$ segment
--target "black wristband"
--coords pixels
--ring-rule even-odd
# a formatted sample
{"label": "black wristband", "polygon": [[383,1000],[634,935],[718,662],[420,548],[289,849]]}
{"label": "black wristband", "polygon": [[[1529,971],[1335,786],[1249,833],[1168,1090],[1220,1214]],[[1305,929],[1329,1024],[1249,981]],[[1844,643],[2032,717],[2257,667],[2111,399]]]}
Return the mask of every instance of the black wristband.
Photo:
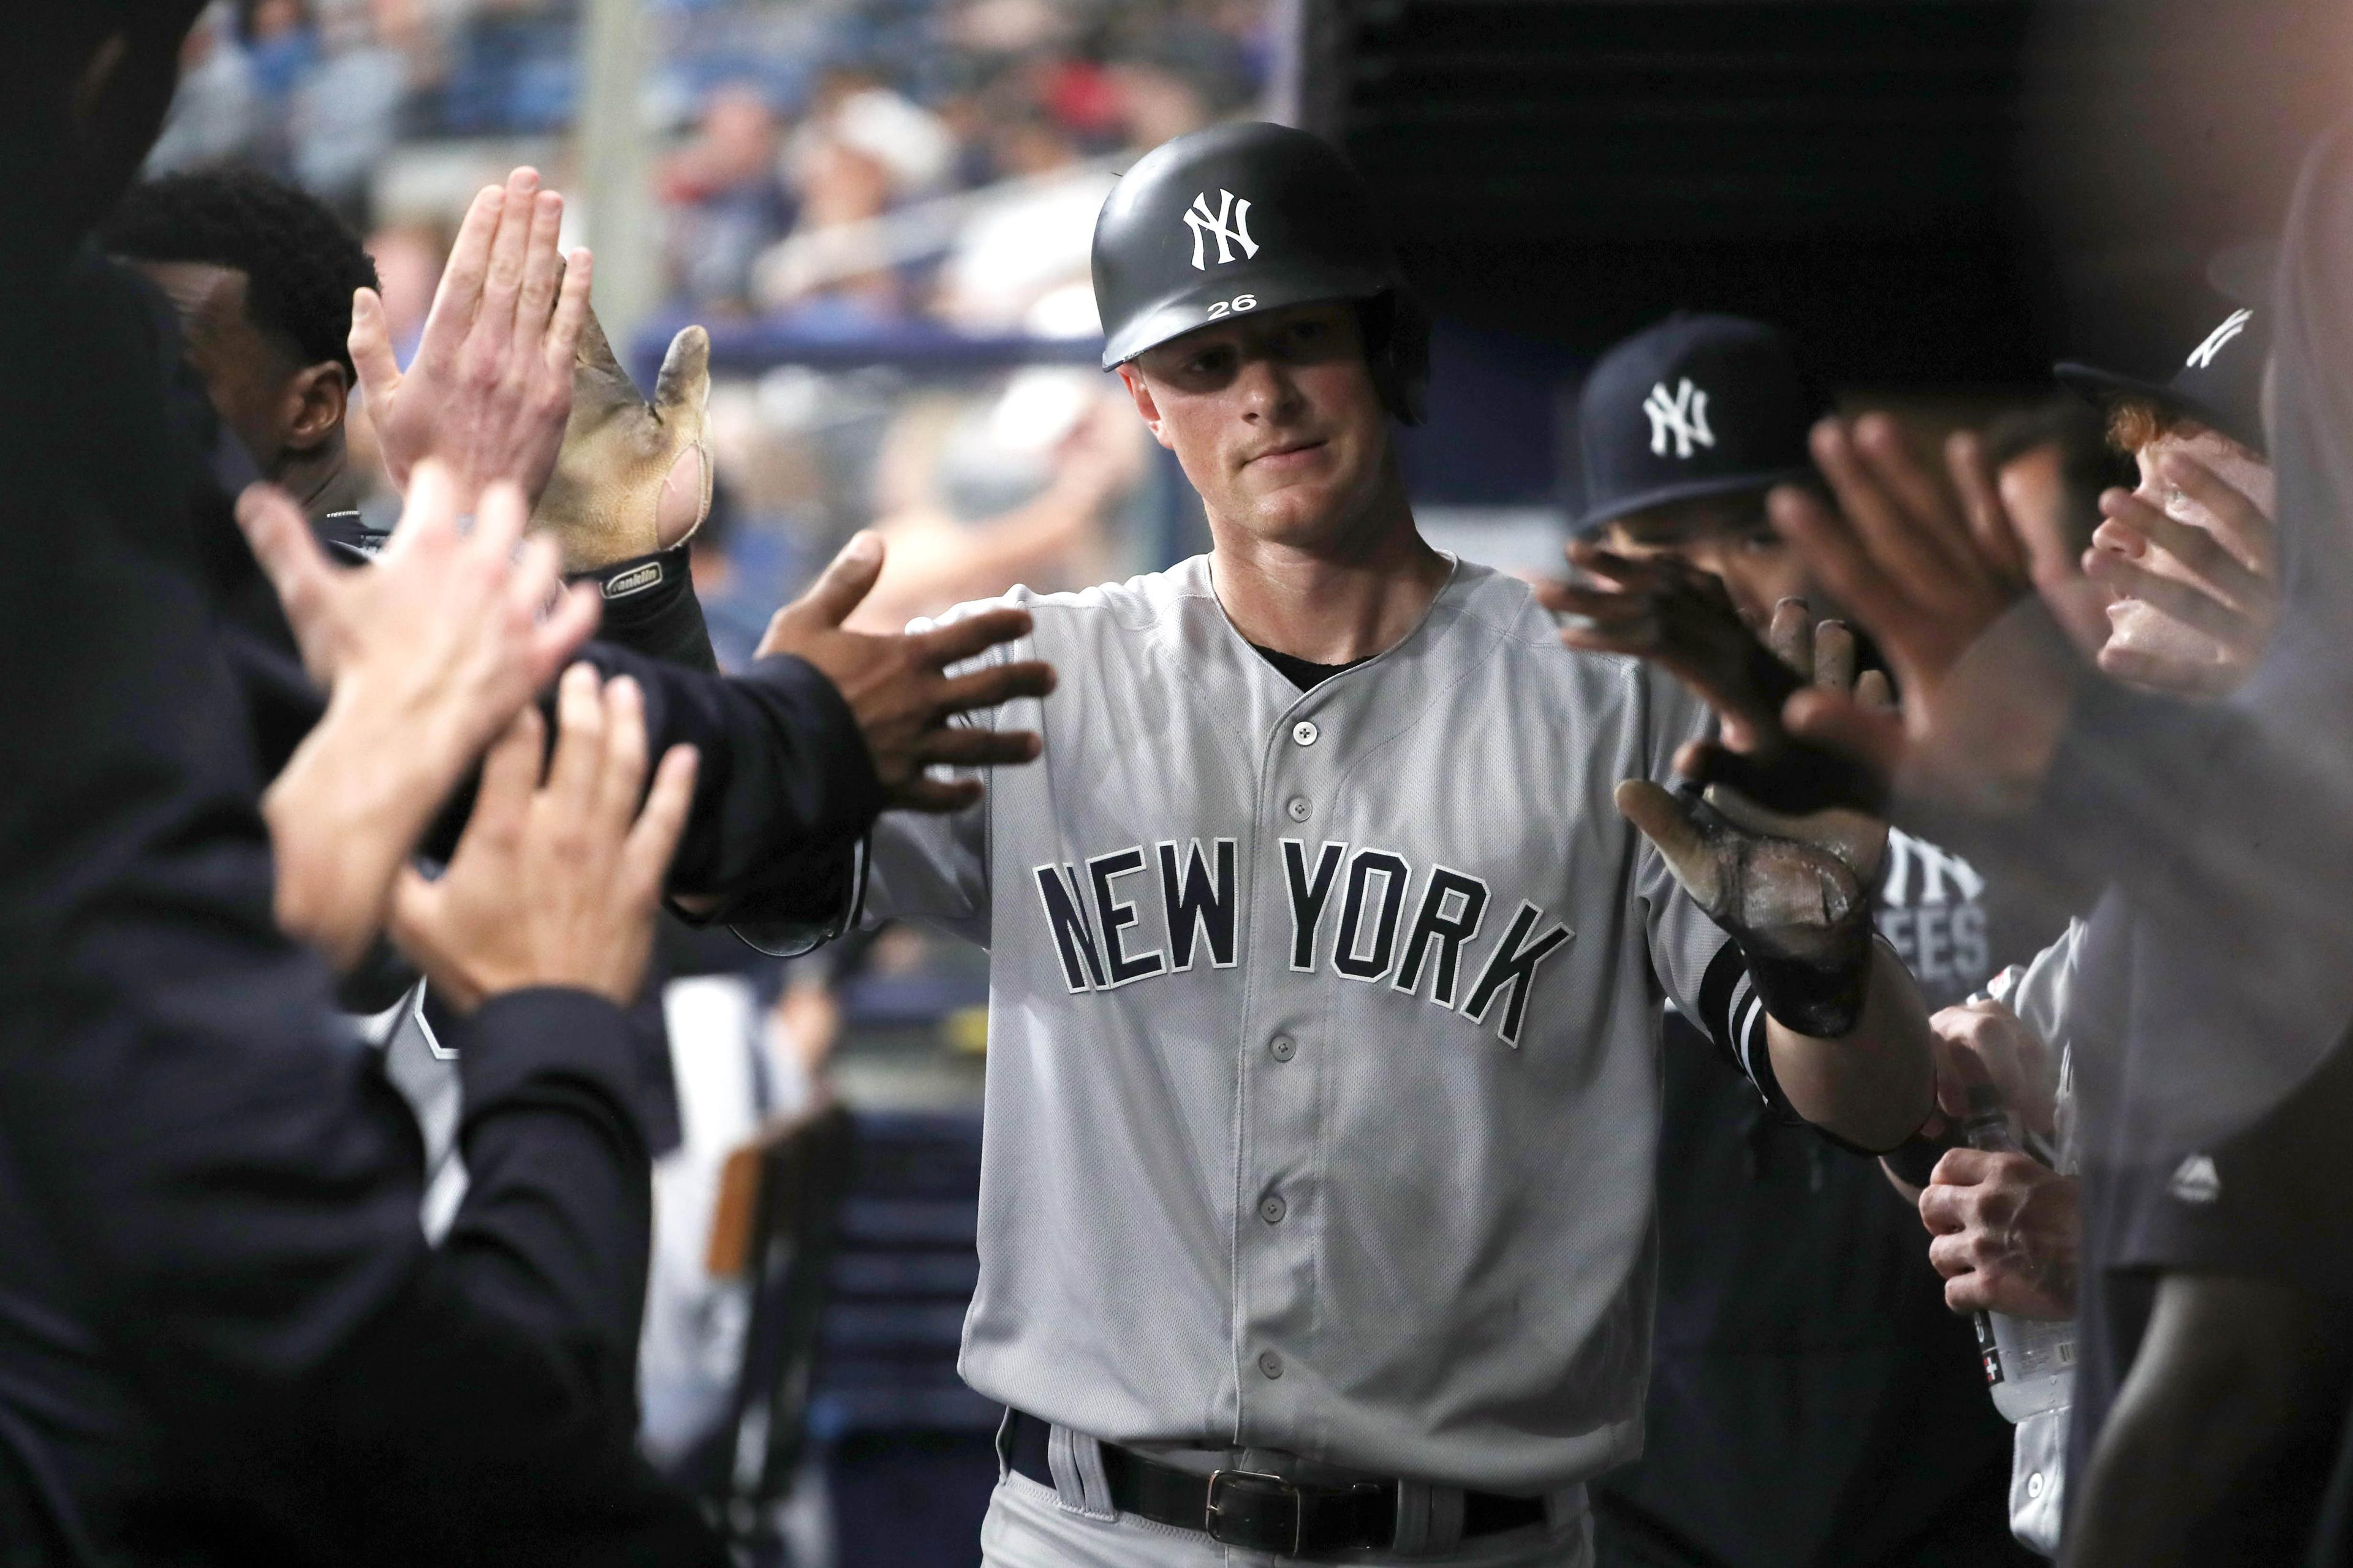
{"label": "black wristband", "polygon": [[599,637],[606,640],[665,662],[716,674],[719,668],[690,570],[690,545],[682,544],[670,550],[603,567],[575,576],[571,581],[596,584],[605,607]]}
{"label": "black wristband", "polygon": [[1734,939],[1740,945],[1755,993],[1770,1016],[1800,1034],[1821,1039],[1840,1038],[1854,1031],[1861,1019],[1871,972],[1871,925],[1866,912],[1852,940],[1841,934],[1850,956],[1825,963],[1760,952],[1757,943]]}

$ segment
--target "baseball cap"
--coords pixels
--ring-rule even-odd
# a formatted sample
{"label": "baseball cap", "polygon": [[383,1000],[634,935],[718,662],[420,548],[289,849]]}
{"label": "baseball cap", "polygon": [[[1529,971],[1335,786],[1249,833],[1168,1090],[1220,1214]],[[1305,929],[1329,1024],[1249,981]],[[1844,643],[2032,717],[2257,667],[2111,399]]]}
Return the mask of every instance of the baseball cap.
{"label": "baseball cap", "polygon": [[2206,424],[2260,454],[2269,449],[2262,417],[2262,384],[2272,342],[2268,303],[2237,304],[2211,329],[2169,381],[2160,383],[2073,362],[2054,365],[2055,377],[2073,391],[2104,406],[2128,400],[2147,400],[2161,408]]}
{"label": "baseball cap", "polygon": [[1727,315],[1680,312],[1614,346],[1594,365],[1579,395],[1577,430],[1586,500],[1576,531],[1588,533],[1617,519],[1657,505],[1804,479],[1814,475],[1808,445],[1809,429],[1829,405],[1799,369],[1788,336],[1766,323]]}

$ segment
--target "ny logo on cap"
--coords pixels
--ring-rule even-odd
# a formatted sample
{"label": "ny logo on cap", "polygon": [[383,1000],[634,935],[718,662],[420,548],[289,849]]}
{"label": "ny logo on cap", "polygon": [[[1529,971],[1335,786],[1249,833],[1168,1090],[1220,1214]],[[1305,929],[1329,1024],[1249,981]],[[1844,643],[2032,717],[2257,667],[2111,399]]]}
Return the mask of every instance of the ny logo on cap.
{"label": "ny logo on cap", "polygon": [[[1221,189],[1219,205],[1213,216],[1204,193],[1198,194],[1182,219],[1193,230],[1192,267],[1206,271],[1204,238],[1215,235],[1219,266],[1233,261],[1232,245],[1240,245],[1245,259],[1256,257],[1259,247],[1250,235],[1247,219],[1251,204],[1248,199],[1237,199],[1231,193]],[[1230,216],[1232,227],[1227,226]]]}
{"label": "ny logo on cap", "polygon": [[1654,456],[1665,456],[1671,436],[1678,460],[1692,458],[1694,445],[1713,448],[1716,443],[1707,420],[1708,395],[1683,377],[1675,393],[1670,395],[1662,383],[1655,384],[1642,406],[1651,426],[1651,450]]}
{"label": "ny logo on cap", "polygon": [[2233,311],[2189,357],[2187,363],[2189,368],[2203,369],[2211,368],[2220,352],[2242,332],[2250,322],[2253,313],[2252,310],[2242,308]]}

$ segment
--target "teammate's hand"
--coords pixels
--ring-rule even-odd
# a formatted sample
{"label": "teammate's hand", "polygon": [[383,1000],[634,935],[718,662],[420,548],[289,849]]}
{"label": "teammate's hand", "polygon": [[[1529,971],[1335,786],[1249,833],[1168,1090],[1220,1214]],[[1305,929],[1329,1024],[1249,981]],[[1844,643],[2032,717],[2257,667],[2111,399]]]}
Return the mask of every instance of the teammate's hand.
{"label": "teammate's hand", "polygon": [[663,879],[689,812],[697,761],[691,747],[672,747],[639,805],[646,780],[647,743],[640,693],[626,676],[602,686],[590,666],[567,670],[557,690],[558,741],[542,780],[543,727],[535,706],[524,709],[485,759],[476,805],[448,870],[436,881],[404,868],[395,894],[391,924],[393,938],[441,994],[464,1012],[504,992],[548,985],[584,990],[628,1005],[642,986]]}
{"label": "teammate's hand", "polygon": [[1989,1086],[1998,1093],[2002,1105],[2016,1112],[2028,1128],[2048,1137],[2055,1131],[2056,1068],[2048,1046],[2007,1006],[1991,999],[1978,999],[1940,1010],[1929,1019],[1936,1061],[1938,1107],[1945,1117],[1957,1123],[1971,1113],[1968,1097],[1972,1088]]}
{"label": "teammate's hand", "polygon": [[580,574],[675,548],[697,531],[711,511],[713,473],[707,427],[710,342],[703,328],[691,325],[676,334],[660,369],[652,402],[644,399],[617,358],[591,310],[581,332],[574,371],[571,412],[553,473],[533,515],[532,532],[549,534],[559,544],[566,574]]}
{"label": "teammate's hand", "polygon": [[486,187],[474,200],[459,232],[410,370],[403,374],[394,353],[381,300],[372,289],[355,293],[349,346],[391,480],[405,491],[416,463],[435,457],[450,467],[463,508],[492,482],[512,481],[535,500],[550,480],[572,407],[575,359],[587,311],[593,262],[587,250],[557,253],[565,202],[558,194],[540,191],[537,173],[519,167],[502,187]]}
{"label": "teammate's hand", "polygon": [[600,607],[593,589],[562,590],[553,545],[522,539],[526,507],[512,484],[495,486],[480,497],[470,531],[460,532],[459,485],[445,465],[430,460],[417,469],[400,520],[381,554],[364,570],[341,570],[330,564],[299,508],[281,490],[257,484],[242,495],[236,513],[259,562],[279,594],[311,677],[338,693],[355,682],[389,715],[406,714],[429,726],[460,764],[470,763],[526,700],[545,686],[596,627]]}
{"label": "teammate's hand", "polygon": [[1629,558],[1584,541],[1567,545],[1566,556],[1583,580],[1578,584],[1538,584],[1535,596],[1554,614],[1573,617],[1558,633],[1563,644],[1575,649],[1620,653],[1649,660],[1669,670],[1719,714],[1725,745],[1743,752],[1777,750],[1782,740],[1780,710],[1802,679],[1762,643],[1743,618],[1719,579],[1670,556]]}
{"label": "teammate's hand", "polygon": [[1790,733],[1842,752],[1892,784],[1985,809],[2010,809],[2031,796],[2054,749],[2072,692],[2073,654],[2031,590],[2028,559],[1978,437],[1963,432],[1947,441],[1941,477],[1912,455],[1894,420],[1875,414],[1853,423],[1826,418],[1813,431],[1811,451],[1838,503],[1834,509],[1800,486],[1778,487],[1767,502],[1773,523],[1830,594],[1852,613],[1887,656],[1904,697],[1899,715],[1872,711],[1852,699],[1815,690],[1798,693],[1784,710]]}
{"label": "teammate's hand", "polygon": [[2105,518],[2083,560],[2086,575],[2125,597],[2108,609],[2113,629],[2096,661],[2103,673],[2137,686],[2188,698],[2218,698],[2236,689],[2262,661],[2283,611],[2274,521],[2254,500],[2188,454],[2170,453],[2158,460],[2158,475],[2206,524],[2184,521],[2135,492],[2112,489],[2100,499]]}
{"label": "teammate's hand", "polygon": [[2048,1321],[2072,1318],[2075,1312],[2077,1262],[2081,1244],[2080,1183],[2059,1174],[2025,1154],[1958,1148],[1942,1155],[1919,1199],[1923,1225],[1932,1233],[1929,1261],[1946,1281],[1945,1300],[1954,1312],[1989,1310]]}
{"label": "teammate's hand", "polygon": [[485,494],[473,534],[459,536],[452,483],[438,462],[419,467],[402,519],[383,555],[364,570],[342,571],[328,564],[301,512],[282,492],[257,485],[240,499],[237,514],[259,560],[279,591],[312,675],[332,689],[326,712],[269,787],[262,803],[277,860],[277,914],[281,927],[347,967],[358,960],[383,924],[394,874],[468,766],[596,626],[598,606],[592,595],[570,595],[543,615],[558,587],[551,548],[515,548],[524,516],[520,493],[506,486]]}
{"label": "teammate's hand", "polygon": [[814,666],[839,689],[859,723],[892,806],[934,813],[955,811],[979,799],[982,786],[976,779],[941,780],[926,775],[931,767],[978,768],[1028,763],[1039,754],[1040,738],[1033,732],[997,731],[952,722],[957,716],[1051,692],[1056,679],[1051,666],[1036,661],[990,666],[951,678],[945,670],[1029,632],[1029,614],[1010,608],[984,612],[920,634],[881,636],[845,631],[842,624],[871,592],[881,570],[885,552],[879,537],[863,531],[849,542],[805,595],[776,613],[756,654],[794,654]]}

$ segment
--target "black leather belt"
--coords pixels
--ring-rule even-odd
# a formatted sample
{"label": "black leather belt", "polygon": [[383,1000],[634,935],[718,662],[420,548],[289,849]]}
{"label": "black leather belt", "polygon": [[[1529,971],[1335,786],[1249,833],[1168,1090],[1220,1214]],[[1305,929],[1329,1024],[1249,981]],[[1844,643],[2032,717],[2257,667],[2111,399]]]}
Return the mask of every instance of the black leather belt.
{"label": "black leather belt", "polygon": [[[1107,1443],[1100,1445],[1113,1508],[1166,1525],[1206,1533],[1222,1544],[1295,1558],[1389,1547],[1394,1543],[1398,1489],[1394,1479],[1335,1486],[1295,1482],[1275,1476],[1229,1468],[1208,1476],[1164,1464],[1132,1450]],[[1540,1523],[1546,1518],[1543,1500],[1465,1491],[1463,1538],[1489,1536]],[[1050,1424],[1018,1411],[1009,1411],[1006,1453],[1011,1470],[1050,1489],[1055,1486],[1049,1457]]]}

